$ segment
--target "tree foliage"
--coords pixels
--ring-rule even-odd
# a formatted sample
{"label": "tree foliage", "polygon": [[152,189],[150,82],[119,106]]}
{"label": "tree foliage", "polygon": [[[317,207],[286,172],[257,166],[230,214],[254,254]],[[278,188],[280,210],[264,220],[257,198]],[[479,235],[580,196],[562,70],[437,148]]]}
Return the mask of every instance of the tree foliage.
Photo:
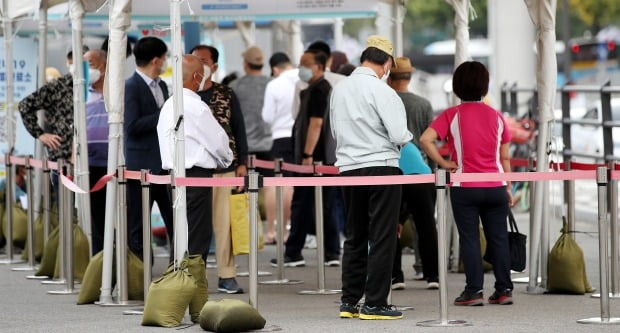
{"label": "tree foliage", "polygon": [[[448,2],[441,0],[410,0],[407,5],[407,15],[414,31],[419,31],[425,29],[432,29],[441,30],[454,34],[454,10]],[[470,32],[472,36],[487,36],[487,2],[490,0],[471,0],[471,3],[477,14],[476,20],[470,20]]]}
{"label": "tree foliage", "polygon": [[620,0],[570,0],[569,2],[572,9],[583,22],[592,27],[593,33],[596,33],[603,27],[610,24],[620,25]]}

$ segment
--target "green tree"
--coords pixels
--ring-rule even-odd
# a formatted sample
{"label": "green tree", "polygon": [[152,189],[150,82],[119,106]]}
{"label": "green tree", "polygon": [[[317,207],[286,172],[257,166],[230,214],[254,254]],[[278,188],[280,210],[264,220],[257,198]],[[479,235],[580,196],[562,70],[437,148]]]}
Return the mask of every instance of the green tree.
{"label": "green tree", "polygon": [[592,33],[596,34],[600,29],[609,24],[620,25],[620,1],[616,0],[570,0],[570,6],[572,9],[582,21],[592,28]]}

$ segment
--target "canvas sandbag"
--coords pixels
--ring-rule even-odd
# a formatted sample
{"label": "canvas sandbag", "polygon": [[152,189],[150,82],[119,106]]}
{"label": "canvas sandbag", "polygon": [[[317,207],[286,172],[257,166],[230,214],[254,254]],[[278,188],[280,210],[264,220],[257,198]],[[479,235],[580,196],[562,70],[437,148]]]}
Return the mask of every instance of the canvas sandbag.
{"label": "canvas sandbag", "polygon": [[588,293],[593,291],[587,279],[583,252],[579,245],[570,236],[566,231],[566,223],[562,229],[562,233],[550,252],[548,258],[548,281],[547,288],[549,293],[572,294],[581,294]]}
{"label": "canvas sandbag", "polygon": [[221,299],[223,300],[208,301],[204,306],[200,314],[200,325],[204,330],[221,333],[234,332],[240,332],[263,329],[265,325],[266,321],[258,312],[257,310],[247,303],[236,299]]}
{"label": "canvas sandbag", "polygon": [[208,283],[206,275],[205,263],[201,255],[192,255],[189,257],[188,268],[189,272],[196,282],[196,290],[189,304],[189,311],[192,322],[199,322],[200,313],[204,305],[208,300]]}
{"label": "canvas sandbag", "polygon": [[[90,260],[90,246],[87,238],[80,226],[74,223],[73,226],[73,268],[74,280],[82,281],[85,272],[87,267]],[[62,267],[60,267],[60,260],[59,256],[56,256],[56,262],[54,272],[54,278],[59,278]]]}
{"label": "canvas sandbag", "polygon": [[[12,231],[13,237],[13,245],[23,249],[25,245],[27,236],[27,226],[28,220],[26,211],[23,209],[19,203],[15,203],[12,209],[13,217]],[[8,222],[6,209],[2,219],[3,234],[7,236]]]}
{"label": "canvas sandbag", "polygon": [[40,265],[38,271],[34,274],[37,276],[53,276],[55,271],[56,262],[59,244],[59,228],[55,227],[50,233],[47,243],[45,245]]}
{"label": "canvas sandbag", "polygon": [[187,258],[182,261],[177,270],[169,269],[164,276],[152,282],[149,289],[149,293],[145,302],[142,325],[147,326],[176,327],[181,323],[185,312],[193,297],[197,289],[195,279],[187,272],[188,262]]}
{"label": "canvas sandbag", "polygon": [[130,300],[144,300],[144,265],[141,259],[132,252],[133,251],[128,250],[127,255],[128,289],[128,296]]}
{"label": "canvas sandbag", "polygon": [[[44,248],[44,223],[43,214],[40,214],[35,221],[34,227],[35,241],[34,245],[35,251],[35,260],[40,261],[42,257]],[[54,214],[50,214],[50,220],[51,228],[57,225],[57,218]],[[25,260],[28,258],[28,248],[26,245],[22,254],[22,259]]]}
{"label": "canvas sandbag", "polygon": [[[103,257],[103,251],[100,251],[92,257],[87,267],[83,277],[77,302],[78,305],[94,303],[99,300],[101,291],[102,279]],[[115,267],[113,262],[112,285],[114,285],[116,280]]]}

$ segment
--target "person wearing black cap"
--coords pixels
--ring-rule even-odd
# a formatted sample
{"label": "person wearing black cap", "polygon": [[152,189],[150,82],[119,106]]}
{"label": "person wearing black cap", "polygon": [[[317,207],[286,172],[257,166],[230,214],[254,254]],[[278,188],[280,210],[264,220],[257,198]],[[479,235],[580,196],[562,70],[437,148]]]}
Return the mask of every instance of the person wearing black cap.
{"label": "person wearing black cap", "polygon": [[[273,142],[271,149],[271,155],[275,158],[281,158],[288,163],[293,163],[293,154],[292,131],[294,120],[290,111],[292,106],[294,96],[295,84],[299,81],[298,70],[294,68],[289,58],[285,53],[277,52],[270,57],[269,62],[274,79],[267,84],[265,91],[262,113],[263,120],[270,126]],[[274,242],[275,234],[274,230],[275,210],[275,196],[275,191],[265,196],[266,212],[267,223],[265,233],[265,242],[269,244]],[[284,204],[284,223],[287,224],[290,217],[290,208],[292,196],[292,187],[285,187],[284,191],[285,195]]]}

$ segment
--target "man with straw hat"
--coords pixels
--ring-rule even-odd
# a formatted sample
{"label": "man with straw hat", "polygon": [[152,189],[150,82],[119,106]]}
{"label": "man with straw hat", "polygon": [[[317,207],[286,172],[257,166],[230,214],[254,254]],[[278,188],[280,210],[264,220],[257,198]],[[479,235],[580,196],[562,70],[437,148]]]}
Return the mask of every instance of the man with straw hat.
{"label": "man with straw hat", "polygon": [[[393,63],[393,46],[389,40],[380,36],[370,36],[367,40],[367,47],[361,55],[361,65],[348,77],[344,79],[333,89],[330,106],[330,117],[333,135],[336,141],[336,165],[343,176],[372,176],[399,175],[399,147],[412,140],[412,135],[407,128],[405,109],[401,99],[386,83]],[[342,266],[342,292],[340,318],[381,319],[402,319],[402,313],[386,303],[391,283],[392,265],[397,238],[398,215],[401,199],[401,185],[381,185],[377,186],[354,186],[342,187],[347,214],[345,230],[347,238],[344,244]],[[365,304],[358,308],[357,303],[366,294]]]}

